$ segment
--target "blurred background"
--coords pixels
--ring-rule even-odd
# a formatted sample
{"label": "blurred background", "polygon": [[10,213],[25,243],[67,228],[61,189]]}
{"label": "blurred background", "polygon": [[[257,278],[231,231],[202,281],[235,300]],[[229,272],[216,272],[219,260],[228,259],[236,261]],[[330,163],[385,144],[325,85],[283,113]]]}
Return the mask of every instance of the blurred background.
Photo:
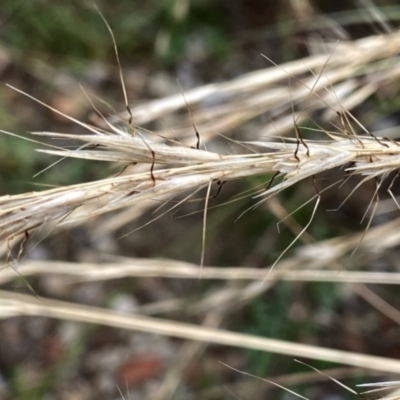
{"label": "blurred background", "polygon": [[[39,317],[31,318],[19,317],[0,321],[0,399],[119,399],[172,398],[176,399],[293,398],[285,392],[226,368],[220,361],[233,367],[282,384],[311,399],[355,397],[287,356],[220,346],[198,346],[175,339]],[[349,41],[398,30],[400,7],[396,1],[257,0],[134,0],[104,1],[95,1],[115,35],[130,104],[134,107],[211,83],[220,83],[272,65],[260,53],[280,64],[310,56],[309,40]],[[106,308],[120,312],[136,312],[273,338],[395,358],[400,358],[400,332],[396,310],[400,305],[397,286],[382,285],[368,286],[373,292],[394,307],[393,314],[366,301],[366,292],[352,284],[305,282],[278,282],[268,290],[256,292],[248,283],[168,279],[157,277],[120,279],[85,283],[50,274],[27,278],[37,295]],[[96,122],[94,111],[84,92],[93,99],[106,116],[126,110],[111,36],[91,1],[31,0],[2,0],[0,12],[0,129],[28,138],[27,131],[83,133],[81,127],[8,87],[6,83],[77,119],[92,123]],[[75,263],[137,258],[161,258],[200,263],[203,203],[189,203],[131,234],[126,234],[155,218],[154,207],[118,214],[66,230],[58,230],[29,242],[25,258],[36,260],[61,260]],[[275,224],[315,194],[312,182],[304,182],[239,218],[240,214],[255,203],[251,197],[229,203],[233,197],[267,181],[268,176],[227,183],[210,205],[227,204],[209,209],[205,265],[261,268],[272,264],[309,220],[314,205],[306,205],[278,230]],[[66,160],[45,171],[56,160],[35,151],[40,145],[4,134],[0,136],[0,195],[5,195],[95,180],[119,173],[121,166],[85,160]],[[335,238],[346,240],[348,234],[364,231],[366,224],[359,224],[376,189],[373,183],[364,185],[336,212],[325,211],[337,208],[354,187],[354,183],[325,193],[313,223],[296,247]],[[351,110],[366,128],[395,138],[399,117],[398,78],[377,86],[375,91]],[[397,244],[371,254],[360,251],[343,262],[346,268],[400,272]],[[323,370],[352,387],[362,382],[389,377],[361,369],[344,367],[321,361],[309,361],[315,367]],[[189,112],[186,108],[145,122],[146,129],[175,133],[186,127],[196,143]],[[254,138],[275,118],[267,109],[222,132],[233,139]],[[397,216],[383,189],[379,211],[371,226],[390,221]],[[204,112],[220,105],[218,95],[190,108],[194,121],[201,125]],[[23,293],[31,293],[26,281],[17,278],[2,287]],[[225,293],[236,289],[243,297],[242,301],[228,296],[222,311],[213,310]],[[364,86],[375,70],[364,72],[356,84]],[[175,386],[160,390],[174,371]],[[211,146],[217,149],[230,144],[217,139]],[[311,119],[327,123],[318,112]],[[183,368],[172,368],[180,361]]]}

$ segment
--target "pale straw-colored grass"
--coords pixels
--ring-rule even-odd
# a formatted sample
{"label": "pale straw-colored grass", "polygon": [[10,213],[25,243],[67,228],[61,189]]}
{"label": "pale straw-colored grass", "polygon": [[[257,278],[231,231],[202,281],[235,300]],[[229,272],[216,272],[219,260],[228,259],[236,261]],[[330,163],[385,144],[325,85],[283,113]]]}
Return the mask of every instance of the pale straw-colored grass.
{"label": "pale straw-colored grass", "polygon": [[[178,261],[174,261],[151,259],[132,259],[122,263],[109,263],[97,264],[81,262],[77,263],[54,261],[28,261],[21,263],[18,267],[18,273],[25,277],[42,274],[51,275],[60,275],[73,277],[68,282],[85,282],[118,279],[130,277],[138,278],[149,277],[184,279],[199,279],[199,266]],[[226,280],[233,280],[275,281],[316,282],[353,283],[400,285],[400,273],[384,272],[352,271],[322,271],[306,269],[292,271],[288,270],[275,270],[244,267],[208,267],[202,266],[201,279]],[[0,285],[18,277],[15,270],[9,269],[2,272],[0,279]],[[296,263],[298,267],[302,264],[302,260],[295,256]]]}
{"label": "pale straw-colored grass", "polygon": [[372,356],[325,348],[276,340],[232,332],[219,329],[213,329],[185,323],[136,315],[122,314],[97,308],[43,298],[39,299],[33,296],[19,294],[6,291],[0,291],[0,299],[2,304],[0,318],[6,318],[25,315],[32,316],[42,316],[59,319],[104,325],[119,328],[157,334],[215,344],[267,351],[293,357],[302,357],[322,360],[354,366],[395,373],[400,373],[400,361],[395,359]]}
{"label": "pale straw-colored grass", "polygon": [[[176,140],[172,143],[160,143],[160,135],[170,137],[170,130],[148,135],[144,130],[140,136],[132,136],[129,132],[102,122],[106,130],[79,123],[92,135],[73,135],[54,133],[39,133],[50,137],[75,139],[98,146],[93,149],[84,148],[73,151],[55,148],[46,151],[52,154],[113,162],[148,164],[147,168],[136,166],[137,173],[107,180],[36,193],[26,194],[12,198],[4,197],[0,199],[1,213],[0,217],[1,239],[6,239],[47,222],[59,219],[84,206],[84,219],[106,212],[135,205],[150,198],[164,199],[184,191],[207,187],[212,180],[229,180],[279,171],[290,178],[264,195],[289,186],[300,180],[326,170],[355,163],[353,173],[365,173],[372,177],[380,176],[397,169],[399,165],[397,144],[384,140],[378,141],[365,137],[359,138],[349,137],[337,131],[332,139],[309,143],[310,153],[302,145],[296,158],[294,153],[297,145],[256,141],[257,149],[268,147],[269,153],[230,155],[190,148],[196,143],[191,123],[185,128],[174,128],[173,135]],[[217,94],[225,102],[222,107],[228,118],[236,120],[235,124],[225,122],[223,115],[213,113],[218,107],[203,111],[219,126],[212,125],[207,128],[202,122],[202,111],[196,109],[195,119],[203,142],[262,113],[269,112],[274,122],[266,125],[269,132],[260,129],[254,137],[283,134],[279,126],[285,125],[293,131],[294,117],[298,123],[319,108],[336,116],[335,112],[345,113],[346,102],[350,97],[353,107],[366,97],[356,95],[357,90],[365,91],[365,82],[351,76],[366,75],[371,82],[366,87],[371,87],[370,94],[378,88],[396,78],[400,72],[395,55],[400,51],[400,34],[374,36],[353,42],[338,43],[318,49],[319,54],[280,66],[254,72],[226,83],[209,85],[164,99],[151,102],[131,109],[134,123],[140,125],[173,111],[186,107],[186,102],[193,108]],[[153,160],[158,167],[168,164],[168,168],[153,172],[157,185],[151,180],[148,171]],[[333,86],[337,82],[347,86],[351,80],[357,83],[346,89]],[[18,213],[24,220],[18,218],[15,206],[25,208],[25,213]],[[78,216],[64,220],[76,223]],[[359,133],[366,133],[352,121]],[[288,77],[292,83],[289,91],[287,81]],[[127,222],[130,218],[123,218],[118,223]],[[273,105],[280,111],[271,112]],[[373,62],[381,62],[381,66],[374,66]],[[352,132],[351,126],[342,127]],[[304,78],[302,74],[310,74],[309,78]],[[260,96],[270,99],[261,101]],[[94,209],[86,212],[89,205]],[[300,109],[292,111],[293,105]]]}
{"label": "pale straw-colored grass", "polygon": [[[60,157],[70,157],[124,164],[137,164],[117,176],[102,180],[0,198],[0,240],[9,243],[19,237],[28,237],[32,230],[75,225],[113,211],[129,208],[129,213],[136,217],[154,205],[179,195],[181,200],[169,207],[173,210],[186,200],[220,182],[267,174],[277,174],[277,180],[271,187],[252,192],[255,205],[297,183],[329,170],[341,169],[343,178],[337,181],[337,185],[351,175],[361,175],[363,181],[376,179],[378,188],[384,179],[400,168],[400,143],[390,139],[370,136],[348,111],[373,93],[377,88],[398,77],[400,73],[396,56],[400,49],[400,34],[394,33],[346,43],[340,43],[314,48],[315,54],[305,59],[255,72],[225,83],[210,85],[164,99],[150,102],[132,109],[134,124],[141,125],[186,107],[186,101],[195,111],[194,118],[201,137],[201,148],[191,148],[197,143],[190,120],[173,130],[173,140],[164,140],[165,136],[172,137],[167,129],[153,133],[126,125],[112,125],[104,119],[102,129],[76,121],[85,132],[81,135],[42,132],[34,134],[66,140],[80,141],[82,146],[74,150],[52,146],[40,151]],[[202,267],[203,279],[255,280],[245,287],[233,288],[228,286],[219,292],[210,294],[192,307],[194,312],[211,312],[217,303],[222,313],[214,317],[216,322],[213,328],[135,315],[122,315],[113,311],[2,291],[0,295],[0,316],[5,318],[21,315],[35,315],[112,326],[117,328],[149,332],[202,342],[256,349],[298,357],[312,358],[389,372],[400,372],[400,361],[315,347],[235,333],[217,328],[224,312],[246,302],[263,292],[278,279],[311,281],[397,283],[399,275],[356,271],[335,271],[317,270],[321,265],[339,259],[356,247],[378,253],[397,244],[399,240],[398,220],[345,239],[339,238],[306,247],[294,257],[282,259],[278,269],[230,268]],[[199,277],[199,266],[169,261],[120,259],[102,264],[22,261],[20,266],[14,265],[20,275],[59,273],[71,277],[75,280],[110,279],[150,276],[182,278]],[[219,133],[225,133],[266,112],[277,121],[236,143],[234,154],[205,144]],[[337,127],[320,129],[321,140],[286,139],[273,140],[265,135],[277,136],[294,130],[294,126],[319,109],[327,121],[337,117],[336,111],[342,115]],[[117,215],[118,220],[106,221],[109,229],[118,227],[132,220]],[[14,268],[1,271],[0,284],[16,277]],[[202,105],[213,96],[218,96],[219,104],[210,108]],[[182,308],[182,299],[174,299],[167,311]],[[318,188],[313,199],[317,208],[322,188]],[[374,238],[385,233],[387,238],[379,243]],[[308,268],[295,270],[303,264],[308,259]],[[134,206],[138,212],[130,213]]]}
{"label": "pale straw-colored grass", "polygon": [[[375,178],[382,180],[400,168],[400,145],[392,140],[363,137],[350,137],[337,134],[331,140],[305,141],[301,144],[297,143],[263,142],[247,142],[247,145],[272,150],[265,153],[257,153],[237,155],[224,155],[201,150],[190,149],[183,146],[170,146],[163,144],[158,144],[146,139],[146,145],[139,138],[122,135],[105,135],[100,131],[91,136],[79,136],[78,139],[94,145],[99,142],[104,148],[100,150],[46,150],[46,152],[63,156],[126,161],[130,155],[132,162],[152,162],[151,154],[146,146],[150,146],[155,153],[155,163],[172,164],[175,156],[184,166],[180,165],[154,170],[153,178],[149,172],[136,173],[81,184],[12,196],[0,196],[0,240],[7,240],[50,222],[58,220],[60,225],[77,223],[102,214],[144,201],[150,201],[167,196],[172,197],[178,194],[188,192],[192,195],[216,181],[225,181],[272,173],[277,173],[284,178],[277,184],[258,193],[256,197],[259,202],[303,180],[332,169],[341,167],[350,174],[364,176],[363,181]],[[56,137],[71,138],[69,134],[51,134]],[[86,205],[81,214],[78,210]]]}
{"label": "pale straw-colored grass", "polygon": [[[268,111],[274,121],[275,128],[282,125],[285,129],[276,131],[273,126],[265,127],[272,136],[293,130],[292,104],[297,105],[302,109],[306,100],[308,108],[300,113],[305,118],[317,109],[329,113],[329,106],[350,110],[383,85],[396,78],[400,72],[397,62],[397,55],[400,45],[400,37],[397,32],[389,35],[377,35],[355,41],[332,43],[312,43],[310,47],[313,56],[249,73],[227,82],[211,84],[185,91],[185,100],[181,93],[135,106],[131,107],[133,121],[140,126],[187,107],[186,102],[196,110],[195,117],[199,130],[205,138],[228,131]],[[173,135],[182,138],[192,138],[193,134],[190,121],[185,125],[174,127]],[[113,118],[114,123],[122,118],[128,119],[127,112]],[[170,136],[168,129],[158,132]],[[309,95],[311,87],[315,98]],[[363,81],[360,77],[366,77],[367,83]],[[288,88],[288,79],[292,82]]]}

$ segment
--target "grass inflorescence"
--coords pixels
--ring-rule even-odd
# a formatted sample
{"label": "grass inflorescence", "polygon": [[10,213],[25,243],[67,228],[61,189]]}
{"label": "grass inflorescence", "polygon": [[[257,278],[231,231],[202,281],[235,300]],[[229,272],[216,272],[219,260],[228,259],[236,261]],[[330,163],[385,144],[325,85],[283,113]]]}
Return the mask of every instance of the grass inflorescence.
{"label": "grass inflorescence", "polygon": [[[8,283],[15,275],[57,274],[66,275],[78,281],[103,280],[131,277],[193,278],[250,281],[246,286],[224,288],[191,304],[191,315],[204,314],[213,322],[204,326],[147,316],[161,311],[160,304],[141,309],[143,315],[121,315],[110,310],[1,290],[0,316],[4,318],[20,315],[32,315],[107,325],[118,328],[159,334],[207,343],[220,344],[333,362],[355,367],[394,373],[400,373],[400,362],[394,359],[343,351],[236,333],[219,328],[222,316],[268,290],[279,280],[344,282],[357,284],[358,294],[399,324],[399,312],[373,296],[362,283],[399,283],[398,273],[344,270],[338,275],[343,258],[357,248],[360,253],[378,253],[398,245],[398,219],[370,228],[378,204],[380,190],[384,186],[398,208],[397,200],[392,191],[400,170],[400,142],[367,130],[349,111],[373,93],[377,87],[400,75],[396,55],[400,49],[400,33],[367,37],[362,40],[316,46],[314,55],[304,59],[245,75],[228,82],[207,85],[184,93],[130,108],[128,112],[107,119],[95,109],[100,116],[98,126],[89,125],[44,105],[82,127],[82,135],[34,131],[32,141],[42,137],[82,144],[74,148],[46,143],[39,151],[59,158],[57,162],[67,158],[102,161],[120,165],[120,172],[106,179],[15,195],[0,196],[0,239],[4,244],[2,252],[6,259],[0,283]],[[203,266],[206,237],[204,228],[201,268],[197,265],[152,259],[121,258],[99,264],[91,263],[36,262],[24,260],[24,249],[33,232],[50,234],[66,226],[75,226],[109,213],[123,215],[124,210],[138,210],[134,217],[124,218],[119,227],[160,202],[169,211],[174,211],[187,201],[197,201],[204,205],[204,227],[207,220],[208,201],[214,188],[218,195],[223,183],[255,176],[268,176],[270,182],[239,196],[252,198],[252,210],[286,189],[307,180],[312,182],[315,192],[308,202],[315,202],[312,214],[305,227],[293,231],[296,237],[269,268],[222,268]],[[365,213],[367,231],[353,235],[305,245],[290,257],[283,257],[296,241],[300,240],[312,222],[325,190],[340,186],[354,176],[360,177],[350,196],[367,181],[375,181],[376,188]],[[154,132],[138,127],[169,113],[196,106],[200,108],[171,135],[162,130]],[[229,138],[229,131],[263,114],[267,110],[277,118],[260,132],[255,132],[242,140]],[[324,115],[325,129],[318,125],[313,130],[300,127],[302,122],[311,118],[316,112]],[[202,101],[217,94],[221,103],[208,112],[199,106]],[[324,186],[316,183],[317,175],[338,170],[334,180]],[[174,298],[163,310],[168,313],[182,309],[184,302]],[[212,144],[216,136],[227,146],[222,149]],[[378,234],[383,243],[376,244]]]}

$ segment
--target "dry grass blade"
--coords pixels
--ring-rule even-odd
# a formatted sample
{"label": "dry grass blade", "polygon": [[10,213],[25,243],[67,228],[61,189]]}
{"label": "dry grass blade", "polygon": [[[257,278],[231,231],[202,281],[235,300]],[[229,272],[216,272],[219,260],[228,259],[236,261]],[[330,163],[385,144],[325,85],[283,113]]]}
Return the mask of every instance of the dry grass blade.
{"label": "dry grass blade", "polygon": [[[106,179],[94,182],[13,196],[4,196],[0,198],[0,240],[6,240],[51,221],[62,220],[62,224],[78,222],[117,209],[146,200],[152,200],[207,186],[214,180],[224,181],[279,171],[286,179],[258,195],[264,198],[279,192],[302,180],[327,170],[352,164],[347,170],[353,174],[363,174],[368,179],[379,177],[385,178],[389,173],[400,168],[400,144],[391,140],[362,137],[351,139],[338,134],[330,140],[304,142],[306,147],[293,143],[263,142],[259,141],[248,143],[258,147],[269,148],[267,153],[245,154],[228,156],[185,147],[161,145],[147,140],[148,146],[152,147],[156,155],[156,163],[176,164],[180,160],[187,165],[155,170],[152,174],[142,172],[134,174]],[[80,136],[79,139],[94,144],[100,143],[100,149],[70,151],[46,150],[46,152],[64,156],[88,158],[93,150],[96,159],[101,159],[103,152],[105,161],[110,161],[109,151],[113,153],[112,160],[151,163],[153,159],[148,149],[139,139],[115,134],[106,136],[100,131],[94,136]],[[83,206],[92,206],[91,210],[86,209],[81,215],[69,215]],[[71,135],[57,134],[56,137],[71,138]]]}
{"label": "dry grass blade", "polygon": [[[357,378],[361,375],[367,374],[371,375],[375,374],[379,376],[380,372],[376,372],[354,367],[344,367],[338,368],[324,370],[325,375],[322,375],[314,371],[310,372],[299,372],[291,374],[274,377],[274,382],[285,386],[300,385],[308,385],[329,380],[330,378],[341,379]],[[248,380],[243,382],[239,381],[229,385],[229,387],[232,391],[236,392],[240,391],[246,393],[258,393],[265,390],[265,385],[260,382],[255,388],[255,382]],[[207,398],[217,399],[221,398],[223,390],[219,385],[209,390],[205,390],[203,398],[209,399]]]}
{"label": "dry grass blade", "polygon": [[17,294],[6,291],[0,291],[0,317],[5,318],[18,315],[43,316],[52,318],[98,324],[120,328],[171,336],[173,337],[229,346],[239,347],[266,351],[298,358],[306,358],[323,360],[336,363],[394,373],[400,373],[400,361],[393,359],[366,355],[282,341],[198,326],[190,324],[135,315],[134,316],[121,314],[97,308],[79,305],[48,299],[38,299],[32,296]]}
{"label": "dry grass blade", "polygon": [[[82,282],[119,279],[130,277],[153,277],[181,279],[199,279],[199,265],[175,261],[151,259],[126,259],[124,263],[106,263],[96,264],[53,261],[26,261],[18,264],[18,276],[13,269],[4,266],[0,275],[0,285],[17,278],[21,275],[26,277],[41,274],[52,274],[73,277],[73,280]],[[201,279],[230,280],[252,280],[265,282],[274,281],[317,282],[353,283],[377,284],[400,285],[400,273],[356,271],[323,271],[302,269],[298,270],[282,270],[272,271],[268,268],[264,269],[245,267],[210,267],[204,266],[201,271]],[[286,260],[289,262],[293,261],[292,265],[304,266],[304,259],[294,258]]]}
{"label": "dry grass blade", "polygon": [[[287,179],[263,194],[268,195],[280,191],[301,180],[320,172],[354,163],[350,172],[371,177],[384,176],[400,166],[400,148],[396,143],[365,138],[357,140],[338,134],[331,141],[307,142],[310,152],[296,151],[297,144],[256,142],[252,144],[269,149],[267,154],[241,154],[230,156],[192,148],[183,144],[179,129],[174,129],[174,134],[181,142],[174,141],[174,145],[161,143],[162,138],[145,134],[133,137],[122,128],[107,124],[106,130],[92,127],[52,109],[89,131],[91,135],[73,135],[43,132],[38,134],[58,138],[80,140],[86,145],[76,150],[40,150],[54,155],[112,162],[150,164],[169,168],[149,173],[141,171],[129,176],[37,193],[0,198],[0,239],[9,239],[44,223],[63,219],[72,223],[113,210],[135,205],[144,200],[166,198],[180,192],[209,185],[214,179],[227,180],[279,171]],[[400,50],[400,34],[374,36],[353,42],[328,45],[318,50],[324,52],[305,59],[251,73],[224,83],[202,87],[170,98],[155,101],[132,109],[132,119],[137,124],[141,124],[183,107],[199,103],[214,94],[228,104],[214,108],[218,114],[208,112],[210,120],[220,125],[225,114],[225,127],[211,125],[196,114],[196,119],[208,126],[199,126],[203,139],[207,140],[209,131],[222,132],[254,116],[276,107],[291,112],[291,102],[299,104],[306,99],[310,110],[322,107],[342,112],[345,103],[357,104],[354,98],[358,85],[348,81],[353,74],[368,74],[367,65],[374,61],[384,60],[385,64],[379,73],[374,75],[375,83],[368,85],[368,93],[372,93],[376,82],[397,76],[399,72],[387,58],[394,56]],[[295,77],[296,87],[291,88],[289,97],[287,89],[269,87],[289,77]],[[306,117],[307,111],[295,112],[296,119]],[[306,73],[312,75],[302,81],[297,77]],[[87,206],[81,216],[77,215],[82,206]],[[322,70],[319,74],[309,73],[315,70]],[[367,95],[357,95],[360,101]],[[185,136],[193,139],[193,132]],[[74,218],[66,218],[75,212]],[[333,87],[339,81],[341,86]],[[87,213],[88,206],[93,208]]]}
{"label": "dry grass blade", "polygon": [[389,381],[385,382],[382,382],[362,384],[357,385],[358,387],[363,388],[372,388],[372,389],[359,393],[364,396],[367,395],[380,393],[385,391],[396,389],[388,394],[387,394],[382,397],[379,397],[379,399],[384,400],[400,400],[400,381]]}
{"label": "dry grass blade", "polygon": [[284,386],[277,383],[273,381],[263,378],[257,376],[243,371],[241,371],[228,365],[224,363],[221,364],[228,368],[229,368],[241,374],[255,378],[265,382],[282,389],[288,393],[305,400],[309,400],[309,399],[289,389]]}
{"label": "dry grass blade", "polygon": [[[313,43],[312,48],[316,55],[299,60],[249,73],[229,81],[218,84],[210,84],[184,92],[188,105],[196,107],[196,119],[199,123],[197,128],[205,135],[212,134],[212,131],[224,132],[241,124],[246,120],[251,119],[265,111],[275,109],[278,116],[282,111],[282,105],[290,114],[290,104],[287,88],[287,78],[303,76],[324,66],[324,78],[313,91],[322,97],[326,95],[324,79],[329,79],[329,86],[338,84],[337,89],[338,97],[345,106],[357,104],[354,100],[345,105],[346,100],[353,92],[363,88],[358,81],[350,79],[355,75],[368,75],[371,71],[383,70],[378,65],[371,66],[383,59],[387,62],[390,57],[395,57],[399,50],[400,44],[398,32],[386,35],[377,35],[351,42],[347,41],[329,44],[325,43],[321,44]],[[139,126],[186,107],[184,97],[179,93],[172,96],[131,107],[133,121]],[[309,96],[310,90],[303,90],[312,87],[315,82],[315,77],[311,76],[304,84],[293,89],[293,98],[294,102],[300,102]],[[182,131],[175,129],[180,137],[189,137],[191,134],[188,125]],[[208,100],[214,98],[218,99],[218,104],[211,109],[206,106]],[[377,81],[386,79],[387,75],[383,73],[375,76],[374,85]],[[390,62],[383,66],[384,71],[391,71]],[[120,121],[121,115],[112,118],[113,122]],[[315,103],[309,105],[314,108],[322,108]],[[128,113],[122,115],[127,120]],[[325,64],[329,56],[329,64]]]}
{"label": "dry grass blade", "polygon": [[[68,222],[74,223],[81,219],[85,220],[91,217],[130,205],[139,201],[155,199],[160,196],[168,195],[172,196],[184,191],[206,186],[214,179],[221,180],[233,179],[267,172],[271,170],[273,162],[268,158],[263,159],[260,157],[257,161],[257,166],[254,159],[248,158],[239,158],[217,162],[206,163],[155,171],[154,176],[158,184],[154,185],[148,173],[143,173],[113,178],[39,192],[33,192],[15,196],[4,196],[0,198],[0,240],[9,239],[19,234],[48,222],[64,218],[63,224]],[[67,218],[69,214],[85,205],[96,205],[95,209],[79,218]]]}

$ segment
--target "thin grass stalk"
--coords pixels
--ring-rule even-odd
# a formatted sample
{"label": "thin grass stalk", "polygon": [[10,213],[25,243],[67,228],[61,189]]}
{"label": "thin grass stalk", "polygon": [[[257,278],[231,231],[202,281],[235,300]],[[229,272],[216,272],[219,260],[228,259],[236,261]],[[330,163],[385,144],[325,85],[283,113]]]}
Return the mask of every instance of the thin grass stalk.
{"label": "thin grass stalk", "polygon": [[119,328],[157,334],[209,343],[266,351],[292,357],[317,359],[341,364],[394,373],[400,373],[400,360],[366,355],[277,340],[264,338],[222,330],[214,329],[178,322],[134,315],[118,314],[93,307],[78,305],[65,302],[47,299],[39,299],[32,296],[18,294],[6,291],[0,291],[1,317],[6,318],[19,315],[41,316],[65,320],[104,325]]}
{"label": "thin grass stalk", "polygon": [[[6,270],[2,270],[0,277],[0,285],[22,276],[26,277],[41,274],[46,275],[61,275],[70,277],[69,282],[86,282],[130,278],[155,277],[177,279],[198,279],[200,270],[198,265],[166,260],[148,259],[133,259],[123,264],[119,263],[104,263],[98,264],[51,261],[26,261],[18,264],[18,273],[10,267],[5,266]],[[271,270],[267,268],[235,267],[210,267],[204,266],[201,270],[201,278],[215,280],[238,281],[250,280],[266,282],[277,281],[306,282],[358,283],[371,284],[400,285],[400,273],[390,272],[348,271],[344,270],[336,271],[321,271],[313,269],[289,270]],[[304,264],[304,260],[299,258],[297,263],[299,267]]]}

